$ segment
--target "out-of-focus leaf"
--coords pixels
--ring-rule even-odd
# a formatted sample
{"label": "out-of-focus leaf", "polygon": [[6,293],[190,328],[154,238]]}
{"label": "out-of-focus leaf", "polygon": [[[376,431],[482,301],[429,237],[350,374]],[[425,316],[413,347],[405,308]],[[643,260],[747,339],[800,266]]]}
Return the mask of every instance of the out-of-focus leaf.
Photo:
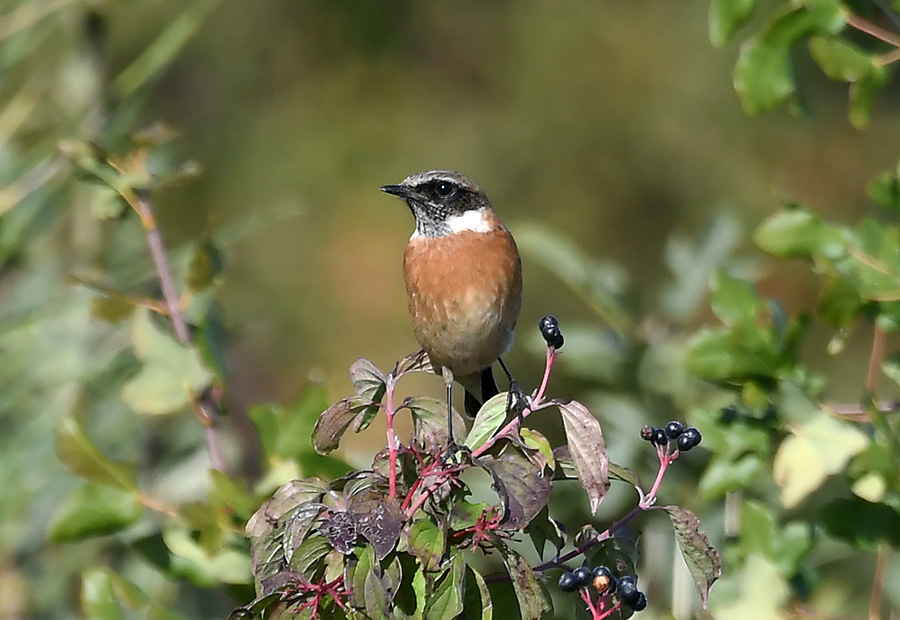
{"label": "out-of-focus leaf", "polygon": [[887,81],[887,72],[883,66],[875,66],[872,70],[858,81],[851,84],[849,90],[849,98],[850,102],[849,117],[851,124],[857,129],[863,130],[868,126],[872,102],[875,94],[883,88]]}
{"label": "out-of-focus leaf", "polygon": [[98,296],[93,299],[91,305],[91,312],[92,316],[109,323],[118,323],[132,316],[136,308],[135,302],[123,295],[119,296]]}
{"label": "out-of-focus leaf", "polygon": [[519,605],[519,614],[523,620],[538,620],[552,608],[550,598],[548,593],[527,562],[519,555],[510,549],[500,540],[495,541],[496,547],[502,558],[514,589]]}
{"label": "out-of-focus leaf", "polygon": [[697,588],[703,608],[707,607],[709,591],[715,581],[722,575],[722,561],[720,555],[711,545],[708,537],[700,528],[700,521],[693,512],[679,506],[667,506],[663,508],[668,514],[671,520],[679,547]]}
{"label": "out-of-focus leaf", "polygon": [[710,8],[709,23],[710,40],[714,46],[720,47],[728,43],[736,32],[749,18],[756,4],[756,0],[712,0]]}
{"label": "out-of-focus leaf", "polygon": [[831,256],[841,253],[843,249],[843,238],[839,229],[823,222],[818,216],[803,208],[792,208],[772,215],[761,224],[754,234],[754,241],[762,250],[779,257],[808,257],[815,253]]}
{"label": "out-of-focus leaf", "polygon": [[86,484],[78,488],[62,503],[53,516],[49,528],[50,539],[54,541],[75,541],[94,536],[101,536],[121,530],[136,522],[142,516],[143,508],[133,492],[114,487],[104,486],[96,484]]}
{"label": "out-of-focus leaf", "polygon": [[715,617],[733,620],[757,620],[764,618],[771,620],[783,620],[791,616],[782,610],[788,599],[789,589],[785,579],[779,575],[776,567],[767,559],[762,556],[754,554],[746,558],[737,578],[737,596],[719,605],[714,608]]}
{"label": "out-of-focus leaf", "polygon": [[94,620],[123,620],[126,616],[116,596],[109,573],[102,569],[95,568],[85,572],[82,578],[81,593],[81,607],[84,617]]}
{"label": "out-of-focus leaf", "polygon": [[838,539],[843,540],[857,548],[867,551],[875,551],[883,541],[895,548],[900,547],[900,515],[896,508],[883,503],[874,503],[855,497],[853,498],[839,498],[832,501],[821,511],[820,522],[828,534]]}
{"label": "out-of-focus leaf", "polygon": [[755,115],[772,109],[787,99],[795,90],[793,71],[790,62],[790,52],[787,46],[768,43],[757,38],[747,40],[742,46],[734,72],[734,84],[744,109],[749,115]]}
{"label": "out-of-focus leaf", "polygon": [[842,38],[830,36],[815,36],[810,38],[809,43],[810,54],[830,79],[857,82],[875,70],[875,64],[870,56],[851,43]]}
{"label": "out-of-focus leaf", "polygon": [[870,182],[867,187],[867,192],[870,198],[880,205],[890,209],[895,212],[900,212],[900,177],[896,171],[883,171]]}
{"label": "out-of-focus leaf", "polygon": [[624,302],[628,287],[627,275],[619,266],[608,262],[600,263],[573,245],[571,241],[544,227],[521,223],[515,227],[517,243],[522,254],[536,261],[556,276],[581,298],[620,336],[630,334],[633,328],[633,320]]}
{"label": "out-of-focus leaf", "polygon": [[170,527],[163,532],[163,538],[172,555],[185,561],[189,565],[183,565],[179,572],[199,585],[208,586],[220,583],[239,584],[252,583],[253,577],[250,570],[250,556],[233,549],[225,548],[209,555],[192,537],[188,530],[177,527]]}
{"label": "out-of-focus leaf", "polygon": [[71,472],[95,483],[116,487],[136,493],[138,490],[133,466],[115,462],[106,457],[87,435],[80,423],[73,417],[69,416],[62,419],[59,425],[57,443],[57,453],[60,459]]}
{"label": "out-of-focus leaf", "polygon": [[478,412],[463,445],[474,451],[493,436],[500,428],[506,418],[508,393],[504,392],[494,396],[484,403]]}
{"label": "out-of-focus leaf", "polygon": [[774,459],[774,479],[781,489],[781,501],[786,508],[794,508],[807,496],[820,486],[828,476],[837,473],[843,469],[851,457],[863,450],[869,443],[868,437],[854,427],[821,411],[810,420],[791,427],[792,435],[785,439],[779,447]]}
{"label": "out-of-focus leaf", "polygon": [[769,508],[750,501],[745,501],[741,511],[741,535],[740,542],[743,553],[749,555],[758,554],[764,556],[776,564],[780,575],[788,579],[795,574],[803,558],[812,545],[812,537],[809,525],[804,523],[791,523],[784,525],[777,524]]}
{"label": "out-of-focus leaf", "polygon": [[211,383],[212,375],[203,364],[196,349],[186,347],[177,341],[173,335],[164,333],[157,328],[150,319],[149,310],[139,309],[135,314],[132,326],[132,340],[135,353],[143,363],[142,370],[122,388],[122,398],[135,412],[151,414],[165,414],[175,412],[191,403],[192,399]]}
{"label": "out-of-focus leaf", "polygon": [[755,322],[760,306],[760,301],[752,285],[748,282],[733,277],[722,269],[714,275],[710,286],[712,294],[711,299],[711,306],[713,311],[727,326],[744,325],[751,325]]}
{"label": "out-of-focus leaf", "polygon": [[608,477],[608,460],[605,443],[599,422],[584,405],[576,401],[553,401],[561,412],[570,453],[583,487],[588,497],[591,513],[595,514],[610,485]]}
{"label": "out-of-focus leaf", "polygon": [[698,491],[702,497],[713,500],[722,498],[729,492],[747,488],[754,479],[766,469],[766,463],[760,456],[753,454],[746,454],[735,461],[724,458],[715,458],[705,470],[698,486]]}
{"label": "out-of-focus leaf", "polygon": [[205,239],[196,246],[189,266],[187,278],[187,285],[190,290],[196,292],[202,291],[213,285],[223,269],[223,260],[219,250],[211,239]]}

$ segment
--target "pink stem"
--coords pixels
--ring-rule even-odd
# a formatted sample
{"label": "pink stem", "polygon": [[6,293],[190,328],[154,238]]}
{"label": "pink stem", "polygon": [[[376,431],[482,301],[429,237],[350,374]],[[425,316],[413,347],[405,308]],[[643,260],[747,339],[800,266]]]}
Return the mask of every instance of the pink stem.
{"label": "pink stem", "polygon": [[[522,420],[541,408],[542,402],[554,363],[559,354],[554,347],[548,347],[547,351],[545,369],[541,385],[536,395],[530,402],[522,413],[521,418]],[[485,452],[501,438],[507,436],[518,427],[520,420],[518,417],[512,420],[491,438],[472,452],[472,456],[476,458]]]}
{"label": "pink stem", "polygon": [[394,417],[396,412],[393,405],[394,395],[394,385],[393,377],[389,376],[386,381],[385,410],[386,416],[387,438],[389,453],[389,496],[392,498],[396,497],[396,464],[398,447],[393,425]]}

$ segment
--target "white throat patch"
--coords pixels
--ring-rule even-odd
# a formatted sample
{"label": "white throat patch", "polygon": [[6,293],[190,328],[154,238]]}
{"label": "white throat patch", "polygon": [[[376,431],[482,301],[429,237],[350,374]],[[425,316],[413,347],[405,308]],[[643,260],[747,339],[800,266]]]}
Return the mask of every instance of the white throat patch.
{"label": "white throat patch", "polygon": [[469,210],[460,215],[457,215],[447,218],[446,223],[451,233],[456,233],[466,231],[470,231],[480,233],[487,233],[491,231],[492,227],[489,219],[485,217],[486,213],[485,209],[480,209],[476,210]]}

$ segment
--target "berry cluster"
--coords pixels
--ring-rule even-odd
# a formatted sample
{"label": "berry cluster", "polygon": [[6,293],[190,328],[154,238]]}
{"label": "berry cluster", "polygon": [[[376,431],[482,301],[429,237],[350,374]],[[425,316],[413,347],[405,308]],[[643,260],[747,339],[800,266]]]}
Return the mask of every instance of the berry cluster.
{"label": "berry cluster", "polygon": [[635,611],[642,611],[647,606],[647,599],[645,594],[637,589],[637,577],[629,575],[623,576],[617,579],[606,566],[598,566],[592,571],[585,567],[561,574],[558,585],[563,592],[575,592],[591,586],[602,596],[616,594],[622,603]]}
{"label": "berry cluster", "polygon": [[564,339],[559,327],[557,318],[553,315],[546,315],[539,320],[539,328],[544,339],[549,347],[556,349],[560,349],[564,343]]}
{"label": "berry cluster", "polygon": [[651,426],[644,426],[641,430],[641,437],[652,444],[664,449],[671,440],[675,442],[679,451],[684,452],[688,451],[699,444],[702,438],[700,432],[694,427],[685,427],[682,422],[673,420],[667,423],[664,428],[655,428]]}

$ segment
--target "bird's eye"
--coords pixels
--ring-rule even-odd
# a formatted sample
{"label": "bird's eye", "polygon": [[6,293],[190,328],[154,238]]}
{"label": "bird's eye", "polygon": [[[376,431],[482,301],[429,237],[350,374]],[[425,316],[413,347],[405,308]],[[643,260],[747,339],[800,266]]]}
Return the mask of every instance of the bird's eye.
{"label": "bird's eye", "polygon": [[455,186],[449,182],[444,181],[436,183],[434,190],[437,195],[441,197],[446,197],[453,193]]}

